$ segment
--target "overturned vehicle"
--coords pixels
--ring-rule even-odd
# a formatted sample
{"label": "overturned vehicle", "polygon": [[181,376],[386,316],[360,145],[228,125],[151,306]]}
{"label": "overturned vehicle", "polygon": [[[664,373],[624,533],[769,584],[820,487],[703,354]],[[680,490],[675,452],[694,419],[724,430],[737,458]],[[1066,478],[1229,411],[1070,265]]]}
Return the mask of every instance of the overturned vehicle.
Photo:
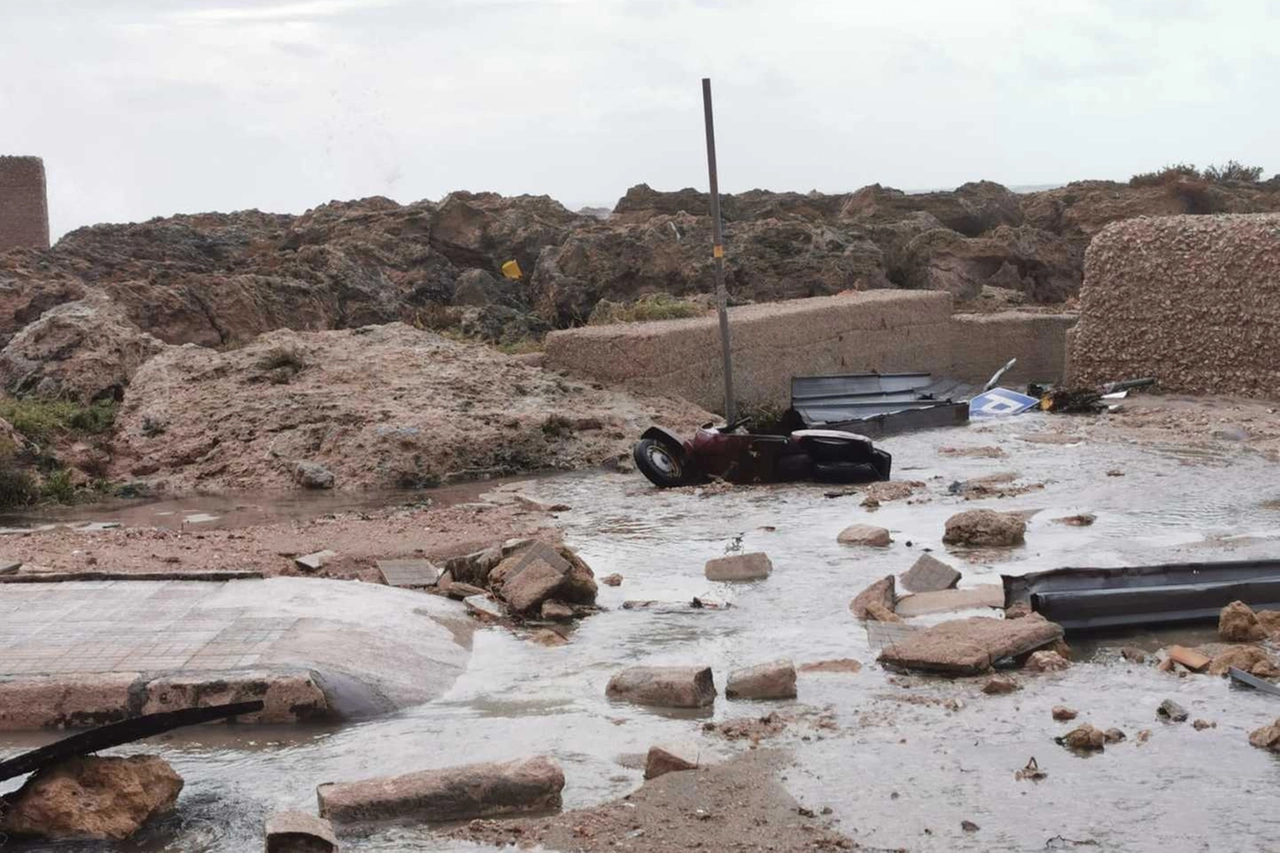
{"label": "overturned vehicle", "polygon": [[809,480],[837,483],[869,482],[890,479],[892,459],[890,454],[874,447],[871,439],[857,433],[825,429],[803,429],[780,435],[739,432],[747,422],[745,418],[720,428],[708,423],[700,428],[692,439],[686,440],[661,427],[649,427],[634,446],[633,455],[637,467],[654,484],[663,488],[700,483],[714,478],[736,483],[758,483]]}

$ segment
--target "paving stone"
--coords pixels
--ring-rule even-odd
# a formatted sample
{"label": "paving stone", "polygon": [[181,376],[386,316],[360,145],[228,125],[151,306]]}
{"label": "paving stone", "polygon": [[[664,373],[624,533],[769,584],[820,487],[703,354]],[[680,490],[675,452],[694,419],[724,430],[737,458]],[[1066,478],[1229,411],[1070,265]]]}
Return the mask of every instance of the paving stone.
{"label": "paving stone", "polygon": [[436,586],[443,571],[426,559],[385,559],[375,561],[387,585],[403,588],[424,588]]}
{"label": "paving stone", "polygon": [[901,585],[908,591],[917,593],[951,589],[956,586],[961,577],[960,572],[938,559],[927,553],[921,555],[909,570],[900,576]]}

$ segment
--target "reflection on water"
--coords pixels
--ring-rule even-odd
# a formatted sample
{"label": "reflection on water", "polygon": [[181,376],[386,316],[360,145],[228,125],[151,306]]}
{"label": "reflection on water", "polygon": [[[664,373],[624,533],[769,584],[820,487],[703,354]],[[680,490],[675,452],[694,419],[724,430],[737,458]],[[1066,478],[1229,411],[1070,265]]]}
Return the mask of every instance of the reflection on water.
{"label": "reflection on water", "polygon": [[[1055,836],[1096,841],[1106,850],[1265,850],[1263,839],[1280,837],[1280,812],[1272,807],[1280,761],[1248,746],[1245,732],[1280,714],[1280,704],[1207,677],[1177,678],[1117,661],[1074,667],[1062,675],[1023,679],[1024,689],[1010,696],[986,697],[979,680],[955,682],[891,677],[876,666],[865,633],[846,610],[849,599],[875,578],[905,570],[925,547],[964,570],[966,584],[998,581],[998,575],[1073,565],[1112,565],[1213,557],[1205,536],[1248,532],[1260,538],[1239,543],[1229,557],[1274,556],[1280,517],[1261,507],[1250,483],[1274,482],[1275,467],[1244,453],[1227,458],[1228,468],[1183,465],[1177,455],[1125,446],[1065,446],[1019,441],[1013,431],[1035,430],[1037,415],[1018,422],[889,439],[897,470],[926,483],[922,503],[891,502],[869,513],[855,496],[827,499],[823,487],[803,485],[710,492],[658,492],[637,476],[596,474],[543,479],[529,486],[534,497],[574,507],[561,516],[568,540],[600,575],[619,572],[625,582],[599,591],[607,611],[580,624],[568,646],[548,649],[494,628],[477,633],[470,667],[443,699],[392,717],[300,737],[264,730],[237,730],[253,746],[201,734],[170,738],[154,746],[189,781],[178,814],[126,850],[241,851],[258,849],[263,816],[282,807],[314,810],[316,784],[536,753],[551,753],[565,766],[567,807],[590,805],[624,794],[640,783],[640,772],[618,761],[662,741],[702,738],[705,753],[724,754],[730,747],[701,733],[700,722],[606,702],[604,684],[621,665],[696,663],[713,665],[720,689],[730,668],[785,656],[801,662],[852,656],[868,664],[859,675],[802,675],[799,700],[766,708],[831,707],[841,727],[830,733],[794,726],[777,741],[794,748],[797,764],[786,782],[806,806],[831,808],[846,832],[865,844],[921,850],[1031,850]],[[960,508],[1034,509],[1026,544],[994,563],[988,556],[949,554],[940,541],[945,519]],[[1076,758],[1051,742],[1065,728],[1049,716],[1055,703],[1079,708],[1080,720],[1127,731],[1130,740],[1088,760]],[[701,567],[740,535],[744,549],[768,551],[775,573],[765,582],[732,586],[707,582]],[[947,493],[947,483],[1010,469],[1047,487],[1019,497],[968,503]],[[352,851],[455,850],[418,828],[400,827],[344,839]],[[896,540],[887,550],[851,549],[836,545],[839,529],[859,521],[887,526]],[[723,611],[623,610],[628,598],[683,602],[698,595],[734,603]],[[1169,696],[1219,727],[1205,731],[1156,723],[1154,708]],[[937,456],[938,444],[1001,444],[1010,458],[992,461]],[[713,712],[716,719],[761,712],[761,706],[720,697]],[[1013,780],[1031,755],[1050,773],[1039,785]],[[1092,528],[1068,527],[1052,519],[1081,512],[1098,515]],[[1155,649],[1167,637],[1117,639]],[[961,832],[961,819],[981,825],[977,837]],[[1141,747],[1134,736],[1145,727],[1155,732]],[[959,711],[946,710],[943,699],[959,699]],[[1100,643],[1079,648],[1091,656]]]}

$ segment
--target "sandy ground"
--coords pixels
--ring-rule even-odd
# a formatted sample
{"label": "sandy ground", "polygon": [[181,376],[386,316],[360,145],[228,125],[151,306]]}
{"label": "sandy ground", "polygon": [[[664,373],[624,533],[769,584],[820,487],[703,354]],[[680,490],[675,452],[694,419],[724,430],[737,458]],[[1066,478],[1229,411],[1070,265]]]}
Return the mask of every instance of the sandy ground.
{"label": "sandy ground", "polygon": [[295,566],[293,557],[328,549],[339,555],[311,576],[381,581],[375,559],[423,557],[438,560],[479,550],[510,538],[536,534],[554,535],[553,519],[544,506],[519,498],[509,491],[498,491],[472,502],[440,507],[394,507],[362,512],[346,512],[226,529],[202,529],[196,524],[177,529],[155,526],[127,526],[106,530],[60,527],[0,537],[0,551],[6,559],[24,563],[20,574],[83,572],[134,573],[173,573],[223,571],[256,571],[268,576],[304,574]]}

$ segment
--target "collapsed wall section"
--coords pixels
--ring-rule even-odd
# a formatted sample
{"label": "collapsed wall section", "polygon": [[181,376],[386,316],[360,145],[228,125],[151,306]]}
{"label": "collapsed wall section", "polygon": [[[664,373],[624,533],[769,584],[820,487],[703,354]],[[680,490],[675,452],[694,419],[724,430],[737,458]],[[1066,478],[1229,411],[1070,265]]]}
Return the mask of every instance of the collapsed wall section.
{"label": "collapsed wall section", "polygon": [[1272,397],[1280,393],[1280,214],[1249,215],[1183,216],[1132,219],[1110,225],[1093,239],[1086,253],[1084,282],[1080,296],[1081,319],[1071,338],[1071,379],[1080,384],[1154,375],[1163,389],[1178,392],[1210,392]]}
{"label": "collapsed wall section", "polygon": [[0,156],[0,253],[16,248],[49,248],[49,230],[45,170],[41,158],[29,156]]}

